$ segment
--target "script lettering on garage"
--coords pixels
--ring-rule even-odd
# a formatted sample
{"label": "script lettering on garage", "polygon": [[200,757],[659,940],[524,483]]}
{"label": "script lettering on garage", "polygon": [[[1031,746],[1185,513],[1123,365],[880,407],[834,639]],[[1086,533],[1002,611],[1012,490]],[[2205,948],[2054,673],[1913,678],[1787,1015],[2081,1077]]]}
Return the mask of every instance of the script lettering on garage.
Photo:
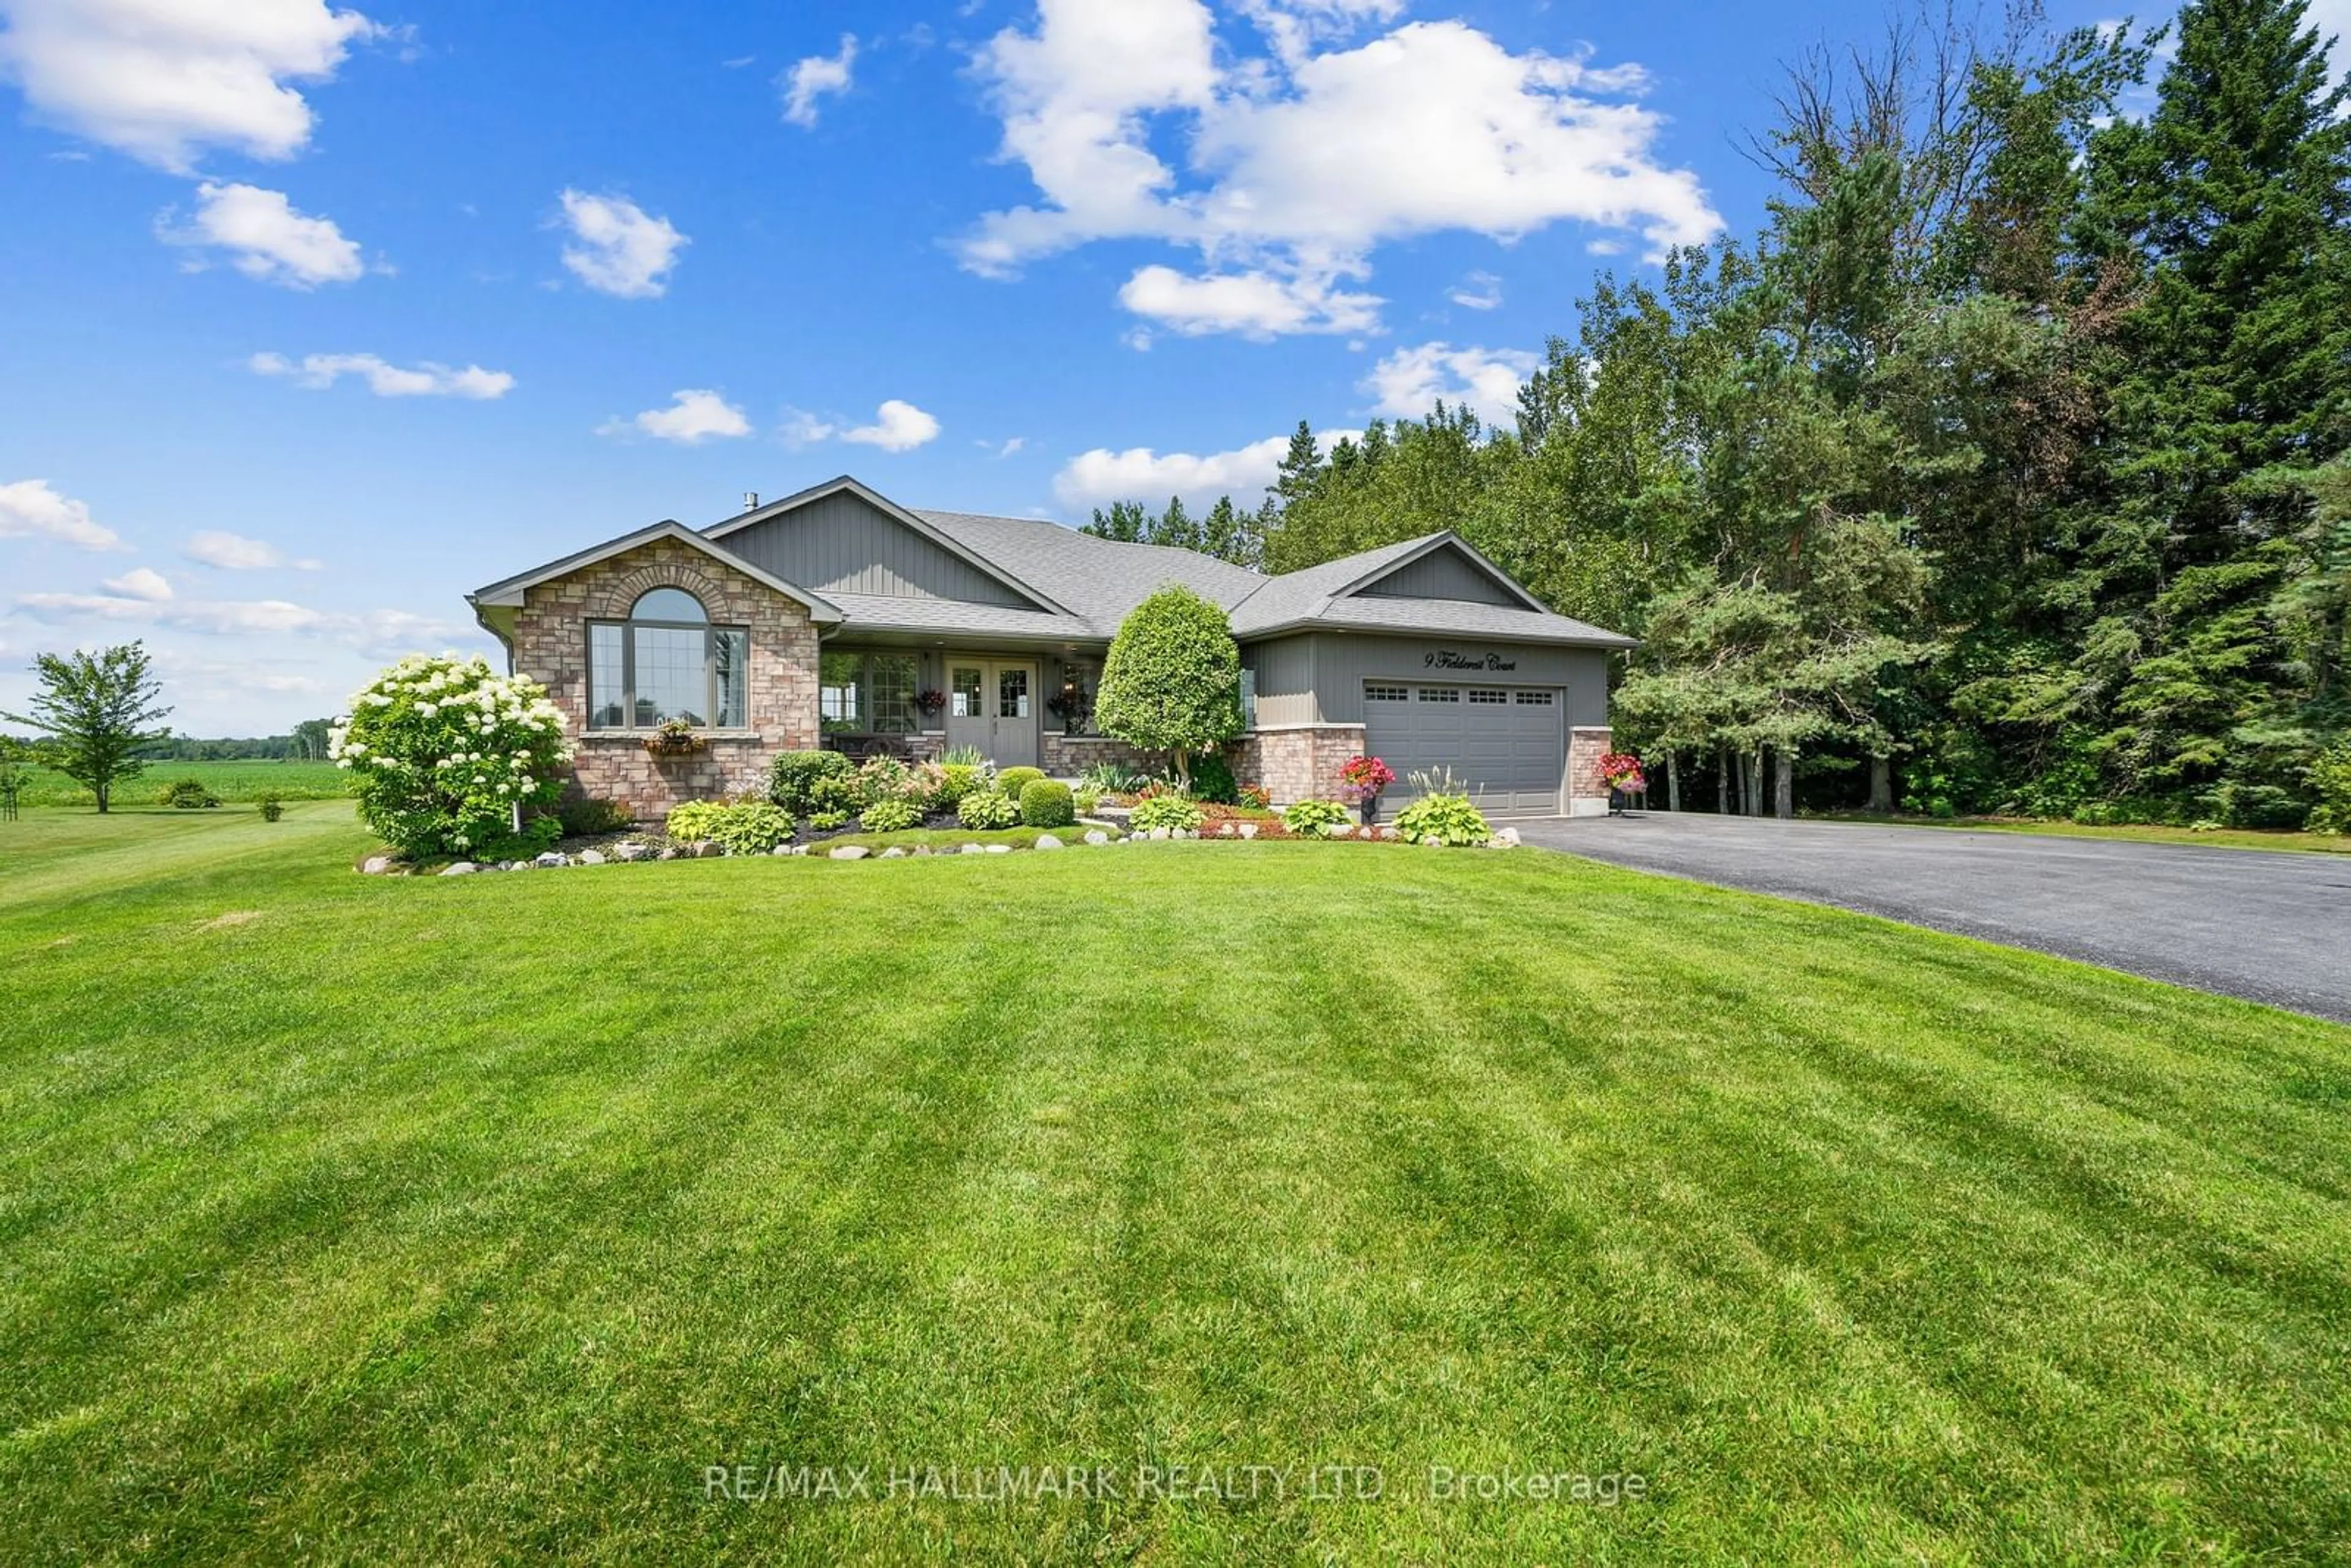
{"label": "script lettering on garage", "polygon": [[1492,652],[1479,653],[1446,649],[1440,649],[1426,653],[1425,660],[1426,667],[1437,669],[1499,672],[1515,671],[1517,662]]}

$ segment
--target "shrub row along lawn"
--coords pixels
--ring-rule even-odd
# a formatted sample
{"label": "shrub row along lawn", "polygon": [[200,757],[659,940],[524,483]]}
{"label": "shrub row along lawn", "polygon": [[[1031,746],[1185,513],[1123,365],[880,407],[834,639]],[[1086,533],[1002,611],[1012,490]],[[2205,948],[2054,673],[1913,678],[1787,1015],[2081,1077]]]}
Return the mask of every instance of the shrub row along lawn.
{"label": "shrub row along lawn", "polygon": [[[1216,842],[864,864],[762,857],[444,880],[361,878],[347,807],[258,817],[34,813],[0,831],[0,1557],[10,1559],[884,1559],[1923,1561],[2183,1557],[2314,1562],[2351,1552],[2351,1031],[2032,955],[1543,854]],[[1104,1500],[781,1500],[766,1476],[805,1465],[883,1492],[893,1467],[1106,1466],[1122,1495]],[[1638,1501],[1433,1497],[1431,1470],[1641,1476]],[[741,1464],[768,1502],[709,1497],[707,1469]],[[1334,1489],[1378,1498],[1310,1500],[1312,1466],[1373,1467]]]}
{"label": "shrub row along lawn", "polygon": [[[116,784],[112,797],[115,810],[155,804],[171,783],[186,778],[200,781],[225,803],[251,804],[270,794],[285,800],[336,799],[349,795],[349,775],[331,762],[235,759],[194,762],[150,762],[140,776]],[[95,799],[87,788],[52,768],[33,768],[19,796],[20,806],[92,806]]]}

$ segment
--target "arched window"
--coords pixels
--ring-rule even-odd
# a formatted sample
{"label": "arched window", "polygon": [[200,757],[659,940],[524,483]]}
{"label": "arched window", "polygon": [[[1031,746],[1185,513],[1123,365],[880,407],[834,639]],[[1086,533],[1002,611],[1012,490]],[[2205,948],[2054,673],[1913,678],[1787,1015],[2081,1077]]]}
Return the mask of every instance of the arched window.
{"label": "arched window", "polygon": [[735,728],[747,726],[747,631],[742,628],[713,626],[703,602],[684,589],[661,586],[638,597],[625,621],[593,621],[589,625],[590,726],[590,729],[646,729],[675,718],[701,727]]}

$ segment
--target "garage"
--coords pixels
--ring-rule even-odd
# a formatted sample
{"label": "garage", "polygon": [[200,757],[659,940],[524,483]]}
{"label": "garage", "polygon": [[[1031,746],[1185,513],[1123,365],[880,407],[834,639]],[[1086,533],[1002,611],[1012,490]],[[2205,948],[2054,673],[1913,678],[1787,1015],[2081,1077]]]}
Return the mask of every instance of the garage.
{"label": "garage", "polygon": [[1563,702],[1559,689],[1444,682],[1365,681],[1364,687],[1367,747],[1396,772],[1397,783],[1388,799],[1399,808],[1417,793],[1411,779],[1415,772],[1449,769],[1488,816],[1551,815],[1559,812],[1566,756]]}

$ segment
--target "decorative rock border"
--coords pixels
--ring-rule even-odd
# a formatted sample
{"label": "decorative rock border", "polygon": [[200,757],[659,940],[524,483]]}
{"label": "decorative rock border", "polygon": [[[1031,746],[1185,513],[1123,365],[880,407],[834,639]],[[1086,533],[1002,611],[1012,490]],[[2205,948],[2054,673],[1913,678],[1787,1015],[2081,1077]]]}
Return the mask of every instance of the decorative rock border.
{"label": "decorative rock border", "polygon": [[[429,874],[447,876],[703,858],[736,858],[713,841],[659,846],[624,840],[606,852],[590,848],[574,855],[549,850],[532,860],[495,862],[453,862]],[[943,857],[950,855],[1009,854],[1019,847],[1009,843],[972,841],[951,847],[928,844],[872,846],[853,843],[827,850],[822,843],[779,846],[758,858],[820,858],[841,862]],[[1115,838],[1100,827],[1089,827],[1077,840],[1078,846],[1104,847],[1155,841],[1201,841],[1239,842],[1256,840],[1256,823],[1228,821],[1200,831],[1161,828]],[[1331,841],[1408,842],[1391,826],[1360,827],[1334,824],[1321,836]],[[416,875],[406,863],[383,854],[363,860],[357,869],[368,875]],[[1482,846],[1490,849],[1518,848],[1521,838],[1516,827],[1503,826]],[[1076,846],[1048,831],[1028,847],[1047,852]],[[1419,841],[1430,847],[1443,847],[1434,835]]]}

